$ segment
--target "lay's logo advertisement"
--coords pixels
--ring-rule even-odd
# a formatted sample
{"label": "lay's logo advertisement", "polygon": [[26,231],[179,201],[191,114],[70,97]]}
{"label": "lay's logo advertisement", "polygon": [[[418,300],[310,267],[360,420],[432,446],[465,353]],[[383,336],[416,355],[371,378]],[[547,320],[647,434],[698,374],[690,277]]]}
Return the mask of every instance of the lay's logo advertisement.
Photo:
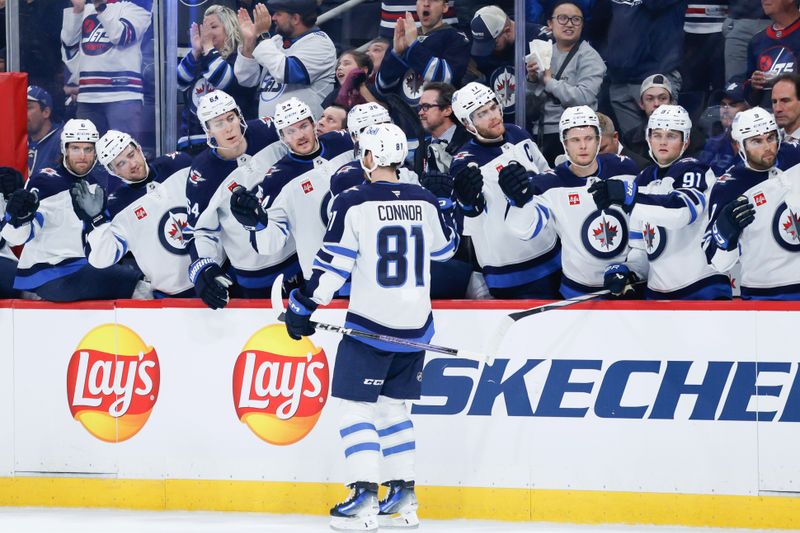
{"label": "lay's logo advertisement", "polygon": [[93,329],[83,337],[70,360],[67,373],[67,392],[70,411],[73,417],[81,423],[87,431],[100,440],[111,443],[123,442],[131,438],[141,430],[149,418],[157,401],[160,384],[160,369],[158,357],[154,348],[146,344],[136,332],[121,324],[104,324]]}
{"label": "lay's logo advertisement", "polygon": [[258,331],[249,339],[236,360],[233,373],[233,401],[237,416],[245,424],[262,440],[275,445],[289,445],[299,441],[309,434],[318,421],[328,397],[329,385],[329,368],[324,349],[316,346],[307,338],[297,341],[290,339],[283,324],[273,324]]}

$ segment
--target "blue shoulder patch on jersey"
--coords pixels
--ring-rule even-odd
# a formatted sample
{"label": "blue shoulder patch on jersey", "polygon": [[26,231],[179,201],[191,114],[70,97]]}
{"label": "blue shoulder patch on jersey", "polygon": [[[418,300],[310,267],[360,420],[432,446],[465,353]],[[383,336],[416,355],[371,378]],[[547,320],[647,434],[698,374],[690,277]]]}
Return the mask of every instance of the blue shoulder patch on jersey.
{"label": "blue shoulder patch on jersey", "polygon": [[599,177],[606,179],[617,176],[627,175],[636,176],[639,172],[639,168],[633,160],[625,156],[621,156],[616,154],[598,154],[597,159],[599,167],[598,172]]}
{"label": "blue shoulder patch on jersey", "polygon": [[776,165],[778,168],[785,171],[800,163],[800,142],[794,139],[790,139],[781,143],[777,156]]}
{"label": "blue shoulder patch on jersey", "polygon": [[505,126],[506,131],[504,137],[506,141],[513,144],[517,144],[526,140],[532,140],[530,136],[527,131],[514,124],[506,123]]}
{"label": "blue shoulder patch on jersey", "polygon": [[[30,190],[36,189],[40,201],[65,191],[69,190],[78,178],[71,174],[62,164],[55,168],[45,168],[35,175],[31,177],[25,185],[26,190]],[[99,172],[96,165],[90,173],[82,178],[89,184],[99,184],[98,180]]]}
{"label": "blue shoulder patch on jersey", "polygon": [[319,137],[319,141],[323,148],[322,157],[329,160],[348,150],[352,151],[354,147],[352,139],[349,133],[344,130],[337,130],[326,133]]}
{"label": "blue shoulder patch on jersey", "polygon": [[331,177],[330,188],[331,193],[334,197],[346,190],[361,184],[365,182],[366,178],[362,166],[356,161],[351,161],[340,167]]}
{"label": "blue shoulder patch on jersey", "polygon": [[244,134],[247,141],[247,146],[246,153],[250,155],[254,155],[275,142],[281,141],[279,135],[270,116],[257,119],[247,121],[247,129]]}

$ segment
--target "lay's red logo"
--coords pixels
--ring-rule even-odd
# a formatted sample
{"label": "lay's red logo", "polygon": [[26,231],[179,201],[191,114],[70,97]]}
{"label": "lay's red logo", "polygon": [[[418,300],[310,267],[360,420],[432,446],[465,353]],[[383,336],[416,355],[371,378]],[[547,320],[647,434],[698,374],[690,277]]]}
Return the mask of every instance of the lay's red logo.
{"label": "lay's red logo", "polygon": [[150,417],[158,397],[160,385],[160,366],[155,348],[148,346],[132,329],[120,324],[104,324],[93,329],[83,337],[70,360],[67,371],[67,396],[70,412],[93,436],[106,442],[114,443],[128,440],[139,432]]}
{"label": "lay's red logo", "polygon": [[248,340],[236,361],[233,373],[233,401],[237,416],[245,424],[260,438],[269,443],[279,445],[288,445],[300,441],[313,429],[321,414],[328,397],[329,385],[329,366],[324,350],[315,346],[307,337],[298,342],[290,339],[283,324],[273,324],[258,331]]}

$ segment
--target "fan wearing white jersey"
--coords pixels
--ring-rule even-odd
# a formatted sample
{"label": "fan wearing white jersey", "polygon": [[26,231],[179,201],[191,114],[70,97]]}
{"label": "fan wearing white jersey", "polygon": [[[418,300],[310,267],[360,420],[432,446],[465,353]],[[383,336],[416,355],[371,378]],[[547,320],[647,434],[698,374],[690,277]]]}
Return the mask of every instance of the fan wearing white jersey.
{"label": "fan wearing white jersey", "polygon": [[624,259],[628,252],[628,214],[618,209],[601,208],[593,201],[590,188],[594,183],[612,181],[622,185],[633,180],[639,168],[631,159],[613,154],[599,154],[600,138],[600,126],[596,113],[589,106],[575,106],[566,109],[560,118],[559,133],[568,160],[552,170],[536,175],[515,164],[508,165],[499,172],[499,184],[509,203],[507,223],[511,231],[520,239],[534,239],[548,227],[556,229],[562,245],[562,276],[560,292],[563,297],[571,298],[602,289],[604,270],[610,263]]}
{"label": "fan wearing white jersey", "polygon": [[308,105],[293,97],[277,105],[274,123],[282,141],[290,152],[271,167],[255,190],[248,191],[243,185],[234,190],[230,200],[230,211],[250,234],[250,241],[260,254],[271,255],[281,253],[293,236],[304,277],[310,278],[314,257],[322,242],[327,222],[327,206],[324,202],[329,191],[331,175],[346,161],[351,158],[353,143],[345,130],[332,131],[317,137],[314,118]]}
{"label": "fan wearing white jersey", "polygon": [[456,116],[473,137],[451,161],[450,174],[454,179],[454,191],[459,206],[465,215],[464,234],[471,236],[477,258],[490,293],[497,298],[557,298],[561,266],[561,245],[554,229],[547,225],[533,238],[522,241],[512,231],[506,221],[507,202],[498,182],[498,175],[504,168],[517,163],[525,170],[535,174],[548,170],[549,166],[536,145],[524,130],[512,124],[503,124],[502,107],[492,89],[476,82],[471,82],[454,93],[451,105]]}
{"label": "fan wearing white jersey", "polygon": [[[326,305],[348,277],[352,276],[352,290],[346,320],[346,326],[428,343],[434,332],[430,300],[430,260],[447,260],[457,247],[458,239],[452,220],[452,203],[442,206],[432,194],[418,185],[400,183],[396,170],[408,154],[407,139],[400,128],[390,123],[367,127],[359,137],[360,163],[370,181],[345,191],[336,198],[324,242],[314,261],[313,274],[304,288],[291,291],[286,319],[289,335],[295,339],[315,333],[308,321],[318,305]],[[414,426],[409,417],[407,401],[420,398],[424,352],[385,342],[344,337],[338,347],[332,385],[332,395],[343,400],[339,434],[344,448],[346,483],[352,490],[349,499],[331,508],[331,528],[374,531],[378,527],[416,527],[419,523],[416,512],[414,452],[415,448]],[[378,482],[388,486],[388,496],[379,502],[377,496]]]}
{"label": "fan wearing white jersey", "polygon": [[[285,145],[281,142],[272,120],[268,117],[245,122],[241,111],[232,96],[218,90],[204,96],[199,103],[197,114],[207,136],[208,149],[195,157],[186,186],[186,194],[189,210],[186,234],[192,237],[190,252],[193,261],[189,269],[189,278],[194,283],[197,295],[212,309],[223,308],[231,295],[249,298],[264,297],[275,278],[283,272],[288,279],[299,273],[293,240],[275,255],[261,255],[254,250],[250,243],[250,235],[230,212],[230,195],[239,185],[248,188],[260,183],[266,171],[287,152]],[[226,259],[231,263],[227,275],[222,266]]]}
{"label": "fan wearing white jersey", "polygon": [[731,133],[744,164],[732,167],[713,187],[709,203],[709,221],[703,244],[708,262],[720,272],[728,272],[739,260],[741,267],[741,294],[743,299],[786,300],[800,300],[800,255],[800,143],[796,140],[780,142],[780,133],[772,115],[759,106],[739,113],[734,117]]}
{"label": "fan wearing white jersey", "polygon": [[117,264],[129,250],[150,283],[156,297],[176,296],[193,297],[192,284],[185,275],[190,263],[189,252],[183,232],[187,224],[187,213],[185,193],[186,183],[192,159],[185,153],[172,153],[147,162],[140,146],[129,134],[110,129],[97,143],[98,160],[111,175],[119,177],[123,182],[108,199],[107,214],[103,209],[103,191],[98,187],[92,193],[87,186],[79,187],[73,195],[75,203],[91,217],[101,216],[89,229],[87,237],[89,264],[101,269]]}
{"label": "fan wearing white jersey", "polygon": [[689,144],[692,125],[688,112],[680,105],[661,105],[649,117],[646,133],[650,156],[655,163],[641,171],[631,187],[611,181],[597,183],[592,188],[597,205],[605,209],[615,204],[630,213],[630,243],[632,248],[625,262],[608,266],[605,275],[605,287],[617,295],[621,294],[637,279],[647,279],[646,299],[686,299],[691,300],[730,299],[732,294],[729,278],[708,265],[701,246],[706,220],[707,197],[715,180],[713,172],[708,166],[693,158],[681,158]]}

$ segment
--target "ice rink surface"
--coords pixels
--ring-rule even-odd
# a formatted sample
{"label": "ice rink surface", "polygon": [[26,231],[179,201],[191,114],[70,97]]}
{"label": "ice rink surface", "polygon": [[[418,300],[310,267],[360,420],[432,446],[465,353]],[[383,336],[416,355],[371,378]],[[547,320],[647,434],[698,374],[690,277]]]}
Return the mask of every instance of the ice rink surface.
{"label": "ice rink surface", "polygon": [[[0,533],[255,533],[311,533],[332,531],[327,527],[327,517],[244,513],[194,512],[156,512],[88,509],[20,508],[0,508]],[[654,526],[607,525],[599,526],[587,526],[556,524],[454,520],[446,521],[424,520],[416,531],[442,533],[485,533],[528,532],[579,533],[688,533],[698,531],[708,533],[752,533],[771,530],[755,530]],[[381,531],[399,531],[385,529]]]}

